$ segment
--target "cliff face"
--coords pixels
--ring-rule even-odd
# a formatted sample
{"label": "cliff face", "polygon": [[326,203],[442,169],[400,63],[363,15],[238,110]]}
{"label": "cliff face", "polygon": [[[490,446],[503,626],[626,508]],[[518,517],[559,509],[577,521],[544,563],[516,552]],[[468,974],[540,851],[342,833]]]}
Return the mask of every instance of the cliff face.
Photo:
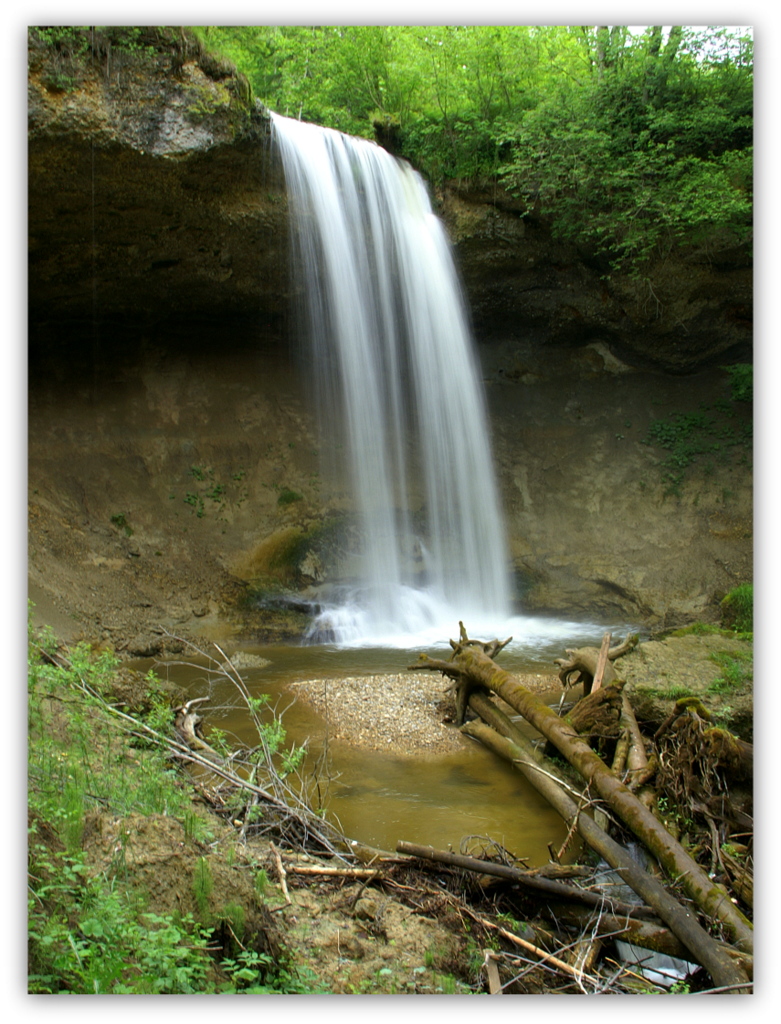
{"label": "cliff face", "polygon": [[678,251],[645,268],[641,276],[607,275],[607,268],[571,245],[554,240],[547,225],[533,218],[521,218],[514,200],[499,189],[474,191],[453,188],[440,197],[443,214],[454,242],[477,333],[481,338],[531,340],[539,347],[561,348],[601,342],[630,364],[687,373],[718,361],[750,360],[752,329],[752,260],[749,246],[714,255],[704,246]]}
{"label": "cliff face", "polygon": [[[291,307],[284,184],[269,141],[268,122],[230,71],[187,47],[104,52],[63,76],[47,49],[32,45],[29,80],[29,219],[31,575],[42,593],[58,579],[63,600],[77,588],[73,566],[91,567],[81,595],[84,621],[106,619],[110,589],[92,599],[93,583],[116,576],[116,617],[132,605],[160,623],[205,622],[227,577],[243,573],[270,537],[298,536],[302,566],[320,564],[303,540],[335,511],[349,510],[349,500],[318,481],[313,430],[290,351],[287,323]],[[691,252],[654,268],[644,281],[608,280],[575,249],[555,242],[543,224],[521,219],[508,196],[452,189],[437,197],[455,248],[483,364],[512,550],[524,607],[656,623],[711,614],[719,595],[751,574],[751,470],[725,452],[704,461],[673,494],[658,466],[666,453],[643,444],[651,421],[724,401],[729,389],[721,364],[750,358],[751,267],[743,252],[718,266]],[[235,490],[231,501],[193,519],[194,465]],[[280,487],[302,496],[294,506],[278,504]],[[183,598],[176,582],[190,571],[194,584]],[[132,542],[117,524],[135,522]]]}
{"label": "cliff face", "polygon": [[270,153],[268,121],[243,96],[238,80],[209,64],[164,51],[153,56],[115,53],[113,59],[80,66],[78,88],[54,89],[47,50],[31,49],[29,83],[29,193],[30,307],[32,324],[80,320],[91,325],[131,320],[137,323],[240,319],[277,323],[287,303],[287,255],[285,202],[282,180]]}

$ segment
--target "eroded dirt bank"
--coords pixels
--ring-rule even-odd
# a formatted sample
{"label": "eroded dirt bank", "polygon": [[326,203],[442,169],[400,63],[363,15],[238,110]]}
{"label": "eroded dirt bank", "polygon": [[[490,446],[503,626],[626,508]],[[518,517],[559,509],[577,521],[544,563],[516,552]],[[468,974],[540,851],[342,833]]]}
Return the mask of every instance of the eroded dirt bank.
{"label": "eroded dirt bank", "polygon": [[[72,361],[39,342],[31,352],[29,411],[29,563],[31,595],[43,620],[56,623],[66,636],[85,635],[112,645],[119,653],[145,655],[161,648],[156,629],[252,641],[298,635],[306,616],[274,602],[280,591],[296,593],[337,581],[358,541],[348,493],[325,474],[321,458],[328,444],[316,434],[303,383],[293,357],[261,330],[226,336],[222,327],[182,326],[178,335],[124,326],[95,345],[81,334],[71,338]],[[654,420],[719,414],[700,410],[725,402],[729,377],[719,368],[683,379],[614,365],[599,348],[560,352],[555,365],[514,346],[481,348],[494,447],[520,606],[523,610],[586,615],[653,628],[718,617],[718,599],[752,573],[751,469],[744,444],[713,451],[688,468],[674,494],[664,477],[666,450],[644,443]],[[750,418],[750,410],[736,407],[719,428],[736,437]]]}

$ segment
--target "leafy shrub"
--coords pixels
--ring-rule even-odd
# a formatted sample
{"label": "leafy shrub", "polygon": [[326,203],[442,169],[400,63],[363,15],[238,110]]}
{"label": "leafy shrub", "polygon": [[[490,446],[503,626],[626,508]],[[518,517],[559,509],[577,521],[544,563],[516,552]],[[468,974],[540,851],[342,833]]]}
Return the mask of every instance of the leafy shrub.
{"label": "leafy shrub", "polygon": [[728,366],[724,368],[730,376],[731,386],[731,397],[733,401],[742,401],[749,402],[753,401],[753,368],[752,364],[741,364]]}

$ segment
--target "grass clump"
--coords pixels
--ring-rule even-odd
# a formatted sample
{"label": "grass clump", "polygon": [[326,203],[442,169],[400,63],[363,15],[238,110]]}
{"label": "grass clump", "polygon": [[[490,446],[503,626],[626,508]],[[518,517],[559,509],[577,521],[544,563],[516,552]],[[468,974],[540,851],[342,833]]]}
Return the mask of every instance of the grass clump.
{"label": "grass clump", "polygon": [[709,657],[721,668],[721,673],[708,687],[708,693],[734,693],[746,688],[753,683],[753,658],[751,652],[741,653],[716,652]]}
{"label": "grass clump", "polygon": [[672,631],[669,635],[677,638],[692,635],[698,636],[717,635],[724,632],[721,628],[711,623],[695,622],[684,627]]}
{"label": "grass clump", "polygon": [[284,506],[298,502],[303,500],[303,495],[289,488],[285,488],[280,491],[277,501],[277,505]]}
{"label": "grass clump", "polygon": [[671,684],[666,687],[638,687],[638,692],[653,698],[674,701],[694,696],[694,691],[690,688],[683,685],[675,684]]}
{"label": "grass clump", "polygon": [[726,595],[721,602],[721,608],[722,624],[726,627],[741,633],[753,633],[753,583],[746,583],[735,588]]}

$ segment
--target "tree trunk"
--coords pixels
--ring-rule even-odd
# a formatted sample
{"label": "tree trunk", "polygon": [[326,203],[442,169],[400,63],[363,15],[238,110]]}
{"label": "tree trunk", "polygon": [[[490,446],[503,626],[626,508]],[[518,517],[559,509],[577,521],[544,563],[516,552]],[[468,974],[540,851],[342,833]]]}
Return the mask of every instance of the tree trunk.
{"label": "tree trunk", "polygon": [[[579,930],[615,938],[652,951],[685,960],[692,960],[691,951],[679,940],[671,930],[657,921],[638,918],[628,919],[620,915],[609,913],[601,914],[597,921],[587,908],[573,905],[551,904],[550,909],[551,919],[559,925],[565,925]],[[733,953],[741,961],[745,960],[741,954]],[[730,956],[729,948],[724,947],[724,952]]]}

